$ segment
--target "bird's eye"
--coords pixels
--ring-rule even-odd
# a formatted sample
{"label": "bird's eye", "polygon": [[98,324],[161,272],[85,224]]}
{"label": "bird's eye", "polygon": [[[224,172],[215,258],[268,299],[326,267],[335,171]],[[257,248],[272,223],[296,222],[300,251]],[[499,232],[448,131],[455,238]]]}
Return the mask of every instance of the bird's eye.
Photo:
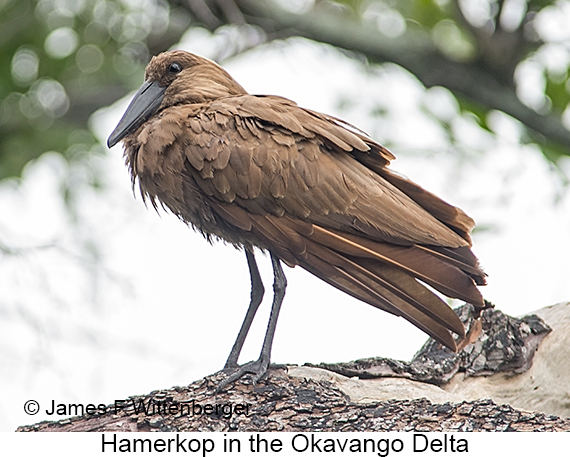
{"label": "bird's eye", "polygon": [[179,63],[175,62],[171,64],[170,63],[169,70],[168,68],[169,73],[176,74],[181,72],[182,71],[182,67]]}

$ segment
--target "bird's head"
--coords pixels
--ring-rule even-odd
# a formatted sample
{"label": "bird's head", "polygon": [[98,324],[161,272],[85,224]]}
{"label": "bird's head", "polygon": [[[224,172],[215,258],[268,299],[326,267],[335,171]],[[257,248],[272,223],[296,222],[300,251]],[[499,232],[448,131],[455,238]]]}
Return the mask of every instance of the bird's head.
{"label": "bird's head", "polygon": [[165,52],[153,57],[146,69],[144,82],[135,95],[119,123],[109,137],[107,143],[110,148],[136,130],[153,115],[169,107],[182,104],[203,103],[221,98],[246,94],[247,92],[221,67],[212,61],[185,51],[177,51]]}

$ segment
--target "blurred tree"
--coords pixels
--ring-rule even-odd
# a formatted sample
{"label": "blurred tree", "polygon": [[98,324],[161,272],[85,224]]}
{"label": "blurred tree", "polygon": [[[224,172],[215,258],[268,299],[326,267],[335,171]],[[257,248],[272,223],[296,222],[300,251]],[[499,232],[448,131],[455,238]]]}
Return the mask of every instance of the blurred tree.
{"label": "blurred tree", "polygon": [[[537,143],[547,159],[556,164],[559,158],[570,154],[569,110],[570,88],[568,69],[570,62],[570,33],[566,25],[570,15],[569,1],[529,0],[299,0],[289,2],[273,0],[189,0],[180,4],[212,31],[224,23],[253,24],[263,29],[269,39],[300,36],[335,46],[365,56],[371,63],[392,62],[410,71],[427,87],[442,86],[454,93],[464,110],[476,116],[481,126],[487,128],[486,115],[492,110],[499,110],[520,121],[525,127],[526,141]],[[527,72],[518,71],[525,66]]]}
{"label": "blurred tree", "polygon": [[[99,144],[88,126],[90,115],[139,87],[148,58],[177,44],[189,30],[199,35],[212,33],[214,52],[207,55],[220,61],[263,43],[300,37],[331,45],[353,58],[376,65],[387,62],[404,68],[427,87],[442,86],[421,99],[421,111],[441,125],[453,152],[461,152],[466,140],[454,132],[454,120],[474,119],[493,136],[498,111],[519,120],[524,141],[536,144],[546,159],[555,165],[569,155],[570,95],[570,0],[0,0],[0,188],[2,208],[0,222],[0,313],[5,345],[0,363],[18,372],[18,381],[28,375],[42,383],[47,378],[37,377],[38,361],[59,374],[69,352],[58,350],[65,341],[74,348],[100,343],[109,353],[116,347],[106,343],[105,303],[112,309],[136,295],[124,264],[115,260],[111,235],[125,228],[132,217],[117,195],[105,188],[106,175],[101,172],[105,145]],[[454,95],[462,113],[437,110],[437,101],[447,97],[453,106]],[[371,115],[385,116],[389,108],[388,102],[378,107],[367,104]],[[129,356],[146,360],[148,354],[133,345]],[[28,166],[25,180],[18,184],[25,166],[42,155],[38,167]],[[517,131],[513,149],[524,158],[530,148],[519,147]],[[109,219],[99,224],[102,212],[98,205],[111,209]],[[99,200],[93,198],[92,187],[104,189]],[[492,142],[482,140],[472,148],[479,150]],[[27,206],[39,193],[50,196]],[[62,200],[50,198],[61,190]],[[102,363],[94,361],[96,375]],[[153,360],[164,359],[161,353]]]}
{"label": "blurred tree", "polygon": [[443,86],[455,94],[463,110],[472,113],[485,129],[489,111],[499,110],[519,120],[525,128],[527,142],[537,142],[546,158],[555,163],[570,152],[570,132],[567,128],[569,95],[570,35],[562,19],[570,17],[570,2],[539,0],[213,0],[1,0],[0,6],[0,179],[19,175],[24,165],[46,151],[57,151],[70,160],[81,159],[86,151],[93,151],[95,141],[86,126],[90,114],[116,100],[140,84],[140,74],[149,57],[175,44],[188,28],[202,26],[213,32],[230,28],[242,36],[254,35],[254,39],[228,40],[217,58],[222,59],[254,45],[273,40],[299,36],[336,46],[375,63],[393,62],[407,69],[427,87]]}
{"label": "blurred tree", "polygon": [[151,0],[132,2],[108,0],[1,0],[0,5],[0,179],[20,174],[24,165],[46,151],[57,151],[72,161],[94,146],[95,140],[87,127],[88,118],[96,109],[111,104],[139,83],[141,70],[150,56],[176,43],[189,24],[188,13],[171,8],[166,2]]}

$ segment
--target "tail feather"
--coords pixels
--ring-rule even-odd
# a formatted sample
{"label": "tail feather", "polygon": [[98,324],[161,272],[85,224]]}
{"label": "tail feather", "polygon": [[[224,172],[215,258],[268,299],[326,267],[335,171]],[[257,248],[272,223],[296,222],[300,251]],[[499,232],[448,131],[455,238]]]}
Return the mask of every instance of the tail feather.
{"label": "tail feather", "polygon": [[474,280],[477,285],[486,285],[486,280],[485,279],[486,275],[479,266],[478,260],[468,247],[452,248],[437,246],[423,246],[417,245],[417,248],[426,252],[433,256],[437,257],[450,264],[455,266],[465,272]]}
{"label": "tail feather", "polygon": [[[334,250],[353,256],[379,260],[385,264],[393,265],[428,284],[447,296],[464,300],[478,307],[484,307],[484,302],[469,273],[475,271],[476,267],[446,256],[439,252],[430,250],[418,245],[406,246],[391,245],[353,236],[348,234],[341,234],[314,225],[315,230],[311,239]],[[482,276],[481,270],[476,270]],[[469,252],[469,248],[464,248]]]}
{"label": "tail feather", "polygon": [[[475,305],[477,311],[483,309],[485,304],[474,282],[474,277],[481,280],[485,277],[468,247],[449,248],[415,245],[398,245],[371,240],[367,237],[344,233],[287,217],[276,218],[266,216],[252,218],[254,230],[260,234],[280,241],[273,244],[272,250],[277,249],[275,253],[293,265],[297,264],[329,284],[350,295],[371,305],[406,319],[436,340],[452,350],[457,348],[452,332],[465,339],[464,326],[453,310],[427,285],[448,296],[462,299]],[[281,251],[292,250],[285,257]]]}
{"label": "tail feather", "polygon": [[384,264],[368,262],[362,262],[362,269],[371,273],[371,279],[378,277],[383,279],[385,288],[409,303],[416,308],[444,326],[459,335],[464,336],[464,326],[453,310],[442,300],[414,278],[406,273],[396,268]]}
{"label": "tail feather", "polygon": [[[342,272],[343,279],[347,282],[346,287],[364,292],[373,298],[372,303],[376,307],[379,300],[384,306],[388,305],[391,312],[404,317],[453,350],[456,346],[447,329],[453,331],[459,335],[464,337],[464,330],[463,325],[457,316],[449,306],[412,277],[394,267],[369,260],[363,263],[357,263],[358,259],[353,259],[333,251],[326,247],[314,244],[309,246],[309,251],[317,257],[335,267]],[[364,301],[370,303],[370,299]]]}
{"label": "tail feather", "polygon": [[332,286],[357,299],[397,316],[401,316],[401,313],[392,304],[382,297],[377,297],[372,293],[368,291],[366,287],[354,287],[352,278],[345,273],[336,266],[323,261],[319,258],[311,254],[306,260],[300,263],[300,266]]}
{"label": "tail feather", "polygon": [[[351,295],[371,305],[403,317],[445,346],[454,351],[456,350],[456,344],[448,329],[439,322],[424,312],[422,308],[417,307],[417,302],[410,297],[406,300],[402,298],[405,294],[396,295],[393,291],[395,290],[393,285],[370,273],[340,255],[336,257],[338,265],[329,263],[329,268],[333,269],[333,274],[323,274],[322,270],[318,265],[326,262],[311,254],[307,257],[307,262],[301,262],[301,266],[325,281]],[[442,302],[443,306],[453,312],[446,304]],[[383,286],[388,285],[392,291]],[[455,324],[454,329],[459,327]]]}

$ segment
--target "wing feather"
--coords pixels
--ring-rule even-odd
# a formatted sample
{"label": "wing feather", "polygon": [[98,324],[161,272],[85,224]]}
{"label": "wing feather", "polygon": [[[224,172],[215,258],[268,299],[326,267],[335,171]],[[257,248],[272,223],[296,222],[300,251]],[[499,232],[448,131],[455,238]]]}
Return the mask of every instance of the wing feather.
{"label": "wing feather", "polygon": [[[391,153],[360,132],[337,119],[297,107],[294,103],[282,98],[244,95],[231,97],[198,107],[174,107],[164,110],[160,118],[147,124],[140,132],[142,157],[131,151],[140,178],[148,195],[157,196],[171,210],[206,234],[213,234],[238,245],[257,246],[269,250],[291,266],[299,265],[335,287],[371,305],[403,317],[452,350],[456,346],[450,331],[464,337],[463,325],[453,311],[428,286],[448,296],[465,300],[482,310],[485,305],[475,283],[484,284],[484,274],[469,247],[473,221],[463,212],[386,168],[393,157]],[[183,181],[168,178],[177,169],[184,169]],[[184,200],[168,197],[179,188]],[[174,122],[170,110],[179,110],[178,122]],[[158,136],[152,134],[164,125],[168,127]],[[146,171],[151,168],[162,171],[152,176]]]}
{"label": "wing feather", "polygon": [[[341,256],[337,256],[331,261],[337,274],[333,277],[338,285],[340,281],[343,291],[374,306],[403,317],[444,345],[452,350],[456,350],[456,344],[448,329],[437,320],[416,306],[416,301],[412,298],[401,293],[396,294],[392,291],[399,290],[398,288],[355,263],[349,261]],[[301,266],[329,283],[328,277],[322,277],[318,268],[319,262],[314,262],[314,258],[312,264],[301,264]],[[453,322],[453,328],[459,329],[463,327],[461,322],[452,310],[442,301],[442,305],[454,315],[458,322]],[[464,330],[461,330],[460,336],[464,336]]]}

